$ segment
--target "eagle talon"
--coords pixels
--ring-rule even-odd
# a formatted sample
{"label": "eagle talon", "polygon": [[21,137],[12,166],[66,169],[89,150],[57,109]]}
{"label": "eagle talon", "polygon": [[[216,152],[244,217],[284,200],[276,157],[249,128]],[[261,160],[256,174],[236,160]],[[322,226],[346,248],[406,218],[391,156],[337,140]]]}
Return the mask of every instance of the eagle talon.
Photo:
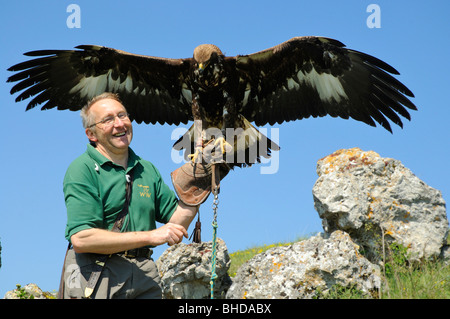
{"label": "eagle talon", "polygon": [[220,149],[221,147],[222,154],[225,154],[227,148],[232,149],[231,143],[230,145],[223,137],[219,137],[214,143],[214,146],[218,146],[216,145],[220,144]]}
{"label": "eagle talon", "polygon": [[192,163],[198,163],[198,159],[199,157],[202,158],[202,147],[196,147],[195,150],[194,154],[190,154],[187,156],[191,159]]}

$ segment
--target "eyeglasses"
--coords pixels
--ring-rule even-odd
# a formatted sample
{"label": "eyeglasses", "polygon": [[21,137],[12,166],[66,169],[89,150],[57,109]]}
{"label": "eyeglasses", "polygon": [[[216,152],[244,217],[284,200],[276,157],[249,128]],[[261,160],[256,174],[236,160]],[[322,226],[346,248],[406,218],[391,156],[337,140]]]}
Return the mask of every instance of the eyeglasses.
{"label": "eyeglasses", "polygon": [[129,119],[129,114],[125,112],[121,112],[116,115],[113,115],[105,117],[105,118],[98,122],[88,126],[88,128],[90,128],[98,124],[102,124],[106,127],[112,126],[115,122],[115,119],[116,117],[123,121]]}

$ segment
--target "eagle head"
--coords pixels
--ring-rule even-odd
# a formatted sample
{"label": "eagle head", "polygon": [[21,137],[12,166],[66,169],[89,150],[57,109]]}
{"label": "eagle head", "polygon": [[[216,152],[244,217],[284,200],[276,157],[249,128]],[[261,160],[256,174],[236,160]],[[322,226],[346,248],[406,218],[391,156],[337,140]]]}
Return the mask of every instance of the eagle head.
{"label": "eagle head", "polygon": [[220,49],[216,46],[211,44],[203,44],[198,46],[194,49],[194,53],[193,58],[196,63],[194,71],[194,77],[197,84],[203,88],[208,88],[217,86],[224,82],[223,71],[223,64],[224,56]]}

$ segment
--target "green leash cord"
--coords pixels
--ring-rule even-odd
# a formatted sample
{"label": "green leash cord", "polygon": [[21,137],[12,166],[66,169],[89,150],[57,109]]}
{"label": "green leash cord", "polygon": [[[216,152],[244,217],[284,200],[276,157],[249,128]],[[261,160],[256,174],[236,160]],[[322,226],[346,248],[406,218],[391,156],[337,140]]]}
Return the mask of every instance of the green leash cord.
{"label": "green leash cord", "polygon": [[213,208],[213,220],[212,224],[213,228],[212,254],[211,276],[211,282],[210,280],[211,288],[211,299],[214,299],[214,286],[217,275],[215,271],[216,265],[216,257],[217,253],[216,249],[217,229],[218,228],[217,221],[217,210],[219,202],[218,199],[218,188],[216,185],[213,192],[214,193]]}

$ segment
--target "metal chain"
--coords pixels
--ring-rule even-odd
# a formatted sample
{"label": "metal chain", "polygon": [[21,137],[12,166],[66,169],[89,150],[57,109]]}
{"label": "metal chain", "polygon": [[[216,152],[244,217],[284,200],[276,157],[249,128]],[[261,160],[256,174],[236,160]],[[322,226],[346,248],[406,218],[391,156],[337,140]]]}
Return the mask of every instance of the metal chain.
{"label": "metal chain", "polygon": [[212,206],[213,210],[213,222],[214,224],[217,220],[217,211],[219,203],[218,194],[218,189],[217,185],[213,191],[213,193],[214,197]]}
{"label": "metal chain", "polygon": [[217,277],[217,275],[215,271],[216,265],[216,255],[217,253],[216,249],[217,229],[217,211],[219,202],[218,195],[218,187],[216,186],[213,191],[214,196],[213,205],[212,203],[213,213],[213,220],[212,224],[213,228],[213,232],[212,253],[211,278],[210,285],[211,283],[211,299],[214,299],[214,286],[215,280]]}

